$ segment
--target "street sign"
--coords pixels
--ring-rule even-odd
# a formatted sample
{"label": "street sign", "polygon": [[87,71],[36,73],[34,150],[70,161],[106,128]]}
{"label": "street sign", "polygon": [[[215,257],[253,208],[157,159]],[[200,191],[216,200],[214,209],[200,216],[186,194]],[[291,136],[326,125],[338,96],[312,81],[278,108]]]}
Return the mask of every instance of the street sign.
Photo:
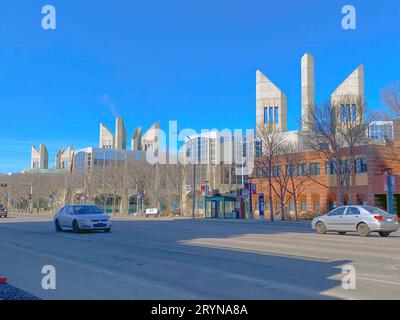
{"label": "street sign", "polygon": [[263,219],[264,217],[264,195],[263,193],[259,193],[259,215],[260,219]]}
{"label": "street sign", "polygon": [[187,192],[191,192],[192,190],[192,186],[190,185],[185,185],[185,191]]}
{"label": "street sign", "polygon": [[247,199],[249,195],[249,191],[247,189],[243,189],[242,192],[242,198],[243,200],[247,200]]}

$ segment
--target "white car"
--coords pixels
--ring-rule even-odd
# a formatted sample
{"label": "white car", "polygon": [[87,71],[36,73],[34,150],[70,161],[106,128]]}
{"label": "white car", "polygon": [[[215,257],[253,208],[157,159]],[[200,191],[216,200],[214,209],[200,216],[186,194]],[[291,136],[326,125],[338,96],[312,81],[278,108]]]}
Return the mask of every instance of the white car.
{"label": "white car", "polygon": [[94,205],[66,205],[55,214],[54,217],[55,228],[57,232],[65,230],[71,230],[75,233],[78,233],[83,230],[104,230],[104,232],[110,232],[112,224],[112,221],[109,215],[105,214],[100,208]]}
{"label": "white car", "polygon": [[335,231],[341,234],[357,231],[361,237],[367,237],[371,232],[378,232],[381,237],[386,237],[400,228],[397,215],[390,214],[379,208],[371,206],[361,205],[347,205],[335,209],[326,214],[314,218],[312,222],[312,228],[316,230],[317,233],[323,234],[329,231]]}

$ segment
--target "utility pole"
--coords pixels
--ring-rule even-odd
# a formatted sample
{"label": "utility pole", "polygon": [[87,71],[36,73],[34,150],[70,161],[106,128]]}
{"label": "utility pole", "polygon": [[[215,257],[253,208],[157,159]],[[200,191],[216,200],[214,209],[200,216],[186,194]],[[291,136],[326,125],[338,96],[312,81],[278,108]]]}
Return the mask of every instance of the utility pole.
{"label": "utility pole", "polygon": [[386,168],[387,172],[387,183],[388,201],[388,211],[391,215],[392,214],[394,213],[393,198],[393,193],[392,176],[393,178],[392,172],[392,168]]}
{"label": "utility pole", "polygon": [[188,135],[187,137],[191,143],[192,151],[191,151],[193,166],[193,175],[192,200],[192,219],[195,219],[195,199],[196,193],[195,195],[196,189],[195,191],[196,183],[195,185],[196,173],[196,163],[194,151],[192,140]]}

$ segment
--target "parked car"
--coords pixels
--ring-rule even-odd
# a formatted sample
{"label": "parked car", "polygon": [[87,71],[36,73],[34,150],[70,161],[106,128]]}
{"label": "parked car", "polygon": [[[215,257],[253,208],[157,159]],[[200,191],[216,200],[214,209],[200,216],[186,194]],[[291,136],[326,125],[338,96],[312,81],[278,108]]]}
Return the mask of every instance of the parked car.
{"label": "parked car", "polygon": [[0,204],[0,217],[4,217],[6,218],[8,214],[8,210],[5,208],[3,204]]}
{"label": "parked car", "polygon": [[397,216],[392,214],[390,214],[379,208],[371,206],[361,205],[350,205],[337,208],[324,215],[316,217],[312,220],[312,228],[316,230],[317,233],[322,234],[326,233],[328,231],[335,231],[341,234],[357,231],[360,236],[364,237],[368,236],[371,232],[377,232],[382,237],[386,237],[390,235],[390,233],[397,231],[400,227]]}
{"label": "parked car", "polygon": [[71,230],[75,233],[78,233],[83,230],[103,230],[106,232],[110,232],[112,224],[111,217],[98,207],[94,205],[66,205],[55,214],[54,217],[55,228],[57,232],[65,230]]}

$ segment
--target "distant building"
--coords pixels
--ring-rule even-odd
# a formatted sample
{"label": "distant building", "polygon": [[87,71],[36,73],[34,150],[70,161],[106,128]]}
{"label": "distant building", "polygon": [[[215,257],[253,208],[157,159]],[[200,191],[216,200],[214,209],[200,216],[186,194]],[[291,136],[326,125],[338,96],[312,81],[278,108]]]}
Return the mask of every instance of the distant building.
{"label": "distant building", "polygon": [[101,123],[100,124],[100,141],[99,146],[100,148],[109,149],[114,149],[115,145],[115,141],[114,136],[111,132],[106,126]]}
{"label": "distant building", "polygon": [[287,100],[285,94],[269,79],[260,71],[258,69],[256,72],[256,120],[257,124],[261,123],[274,125],[279,131],[287,131]]}
{"label": "distant building", "polygon": [[143,151],[152,150],[155,155],[157,155],[159,150],[159,135],[160,123],[161,122],[157,121],[143,134],[141,141],[141,146],[143,150]]}
{"label": "distant building", "polygon": [[127,135],[124,123],[122,118],[121,117],[117,117],[116,119],[115,134],[115,149],[126,149],[126,137]]}
{"label": "distant building", "polygon": [[49,158],[48,152],[46,147],[42,142],[37,149],[35,146],[32,146],[31,153],[31,169],[48,169],[48,156]]}
{"label": "distant building", "polygon": [[141,127],[137,127],[135,130],[131,140],[131,150],[134,151],[138,151],[142,150],[142,129]]}
{"label": "distant building", "polygon": [[64,150],[64,148],[60,149],[58,152],[56,156],[56,169],[61,170],[71,170],[73,162],[74,152],[73,148],[70,145],[68,148]]}

